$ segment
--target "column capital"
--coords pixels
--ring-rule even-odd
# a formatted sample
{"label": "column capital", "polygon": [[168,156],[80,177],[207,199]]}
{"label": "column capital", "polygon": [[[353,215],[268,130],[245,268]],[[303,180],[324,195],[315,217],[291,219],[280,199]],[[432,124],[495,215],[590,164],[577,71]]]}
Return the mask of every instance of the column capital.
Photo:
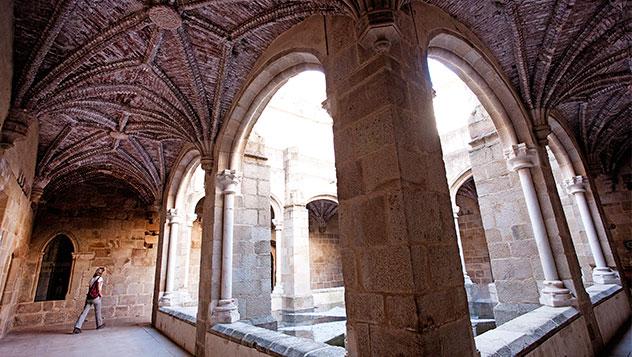
{"label": "column capital", "polygon": [[186,219],[187,225],[192,226],[193,223],[196,219],[197,221],[198,215],[194,213],[192,214],[188,214],[186,215]]}
{"label": "column capital", "polygon": [[272,224],[274,225],[275,229],[275,231],[279,231],[283,230],[283,219],[277,218],[272,220]]}
{"label": "column capital", "polygon": [[527,147],[526,143],[519,143],[521,144],[516,144],[505,150],[505,157],[507,161],[507,165],[509,170],[513,171],[517,171],[524,168],[528,168],[533,167],[538,165],[537,153],[535,149]]}
{"label": "column capital", "polygon": [[175,208],[171,208],[167,210],[167,220],[169,224],[173,224],[174,223],[178,224],[181,223],[181,219],[182,219],[181,215],[179,214],[179,210]]}
{"label": "column capital", "polygon": [[25,109],[17,108],[11,108],[2,127],[0,138],[0,147],[7,149],[13,147],[16,141],[22,140],[26,137],[30,125],[37,120],[36,116]]}
{"label": "column capital", "polygon": [[586,190],[588,186],[588,181],[586,177],[582,176],[575,176],[564,180],[564,182],[566,189],[569,194],[574,194],[582,192],[586,192]]}
{"label": "column capital", "polygon": [[346,0],[347,5],[356,19],[357,23],[358,36],[360,44],[365,48],[372,49],[377,52],[385,52],[389,50],[392,44],[397,42],[401,36],[399,27],[395,18],[397,13],[403,4],[409,2],[406,0],[389,0],[385,1],[369,0]]}
{"label": "column capital", "polygon": [[452,206],[453,217],[456,219],[457,219],[459,214],[461,210],[461,209],[458,205],[455,204],[453,205]]}
{"label": "column capital", "polygon": [[211,171],[212,171],[214,162],[213,158],[210,156],[202,156],[200,159],[200,165],[203,170],[208,173]]}
{"label": "column capital", "polygon": [[217,186],[224,194],[235,193],[237,189],[237,186],[240,182],[241,177],[237,171],[233,170],[226,169],[217,174]]}

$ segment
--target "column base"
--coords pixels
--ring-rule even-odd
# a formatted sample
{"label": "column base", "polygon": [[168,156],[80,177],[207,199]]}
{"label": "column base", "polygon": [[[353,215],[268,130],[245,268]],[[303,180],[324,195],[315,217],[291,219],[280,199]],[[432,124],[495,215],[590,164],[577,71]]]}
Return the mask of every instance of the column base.
{"label": "column base", "polygon": [[171,292],[164,292],[158,301],[158,305],[167,307],[178,306],[182,306],[192,301],[192,300],[188,292],[180,291],[173,291]]}
{"label": "column base", "polygon": [[610,284],[621,285],[618,275],[608,267],[595,267],[592,272],[592,279],[595,284],[605,285]]}
{"label": "column base", "polygon": [[544,287],[541,292],[540,301],[543,305],[554,307],[570,306],[573,302],[573,298],[570,292],[570,290],[565,288],[563,282],[558,280],[552,281],[547,281],[543,281]]}
{"label": "column base", "polygon": [[213,325],[221,323],[234,323],[240,319],[240,315],[238,311],[238,304],[236,299],[228,299],[224,300],[219,300],[218,304],[212,312],[210,318],[211,322]]}

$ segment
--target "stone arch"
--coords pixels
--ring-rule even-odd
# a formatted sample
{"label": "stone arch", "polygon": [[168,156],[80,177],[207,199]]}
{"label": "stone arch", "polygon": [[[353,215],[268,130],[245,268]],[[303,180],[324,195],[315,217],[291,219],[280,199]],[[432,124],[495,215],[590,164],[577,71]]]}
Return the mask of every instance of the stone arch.
{"label": "stone arch", "polygon": [[466,182],[473,177],[472,168],[470,167],[461,172],[452,182],[449,182],[449,188],[450,192],[451,202],[455,203],[455,198],[460,187]]}
{"label": "stone arch", "polygon": [[504,147],[508,147],[523,141],[529,142],[531,137],[526,112],[509,82],[489,59],[478,49],[460,35],[452,31],[442,29],[434,31],[429,41],[428,52],[428,57],[439,61],[455,73],[472,91],[476,96],[492,119],[497,132]]}
{"label": "stone arch", "polygon": [[219,169],[226,168],[237,170],[241,170],[241,162],[246,145],[252,129],[263,111],[276,92],[291,78],[302,72],[312,70],[323,71],[321,63],[314,51],[297,49],[284,52],[274,57],[262,66],[261,70],[257,72],[241,94],[236,106],[231,113],[218,140],[219,156]]}
{"label": "stone arch", "polygon": [[326,200],[331,201],[337,204],[339,203],[338,200],[337,195],[336,195],[332,193],[325,193],[323,194],[319,194],[311,197],[305,201],[306,205],[314,201],[321,200]]}
{"label": "stone arch", "polygon": [[[587,167],[585,158],[582,153],[570,129],[565,125],[565,121],[558,117],[558,113],[552,113],[549,117],[549,124],[551,128],[551,132],[548,137],[548,145],[555,159],[559,165],[563,180],[569,179],[578,176],[582,176],[588,178],[585,195],[596,231],[598,236],[603,254],[609,266],[613,267],[617,266],[611,245],[611,237],[610,233],[606,228],[606,222],[602,207],[594,186],[594,181],[591,176]],[[578,237],[576,235],[572,237],[576,247],[576,252],[579,258],[580,252],[586,256],[590,264],[594,264],[594,258],[590,252],[577,246],[578,241],[587,244],[585,237]],[[590,272],[590,268],[586,266],[586,259],[582,262],[580,258],[580,264],[585,272]],[[567,212],[567,220],[572,232],[571,221],[568,216],[571,212]],[[560,195],[569,194],[563,186]],[[585,230],[584,224],[580,222],[580,230]],[[564,186],[564,181],[557,184]],[[575,219],[580,219],[577,213]]]}
{"label": "stone arch", "polygon": [[309,236],[309,251],[310,285],[317,296],[320,289],[340,288],[344,286],[344,281],[342,275],[342,259],[338,221],[338,202],[336,198],[328,195],[319,195],[307,201],[306,207],[309,213],[309,222],[308,226]]}
{"label": "stone arch", "polygon": [[271,194],[270,197],[270,204],[273,212],[276,219],[283,219],[283,205],[281,200],[273,194]]}
{"label": "stone arch", "polygon": [[[74,261],[73,257],[77,250],[77,244],[67,235],[62,233],[58,233],[48,239],[41,250],[34,298],[34,301],[65,300],[70,290]],[[51,291],[51,287],[56,289]]]}

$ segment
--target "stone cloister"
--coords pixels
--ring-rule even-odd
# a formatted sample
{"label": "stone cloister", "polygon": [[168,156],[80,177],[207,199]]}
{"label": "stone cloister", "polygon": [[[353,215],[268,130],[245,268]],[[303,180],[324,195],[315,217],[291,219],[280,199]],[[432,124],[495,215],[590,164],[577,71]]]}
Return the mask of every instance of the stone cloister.
{"label": "stone cloister", "polygon": [[[623,1],[505,1],[327,0],[29,1],[0,1],[0,343],[20,334],[49,337],[53,328],[70,328],[83,306],[89,281],[96,267],[106,267],[103,314],[110,330],[147,322],[187,352],[198,356],[489,356],[497,355],[590,356],[608,352],[632,319],[632,140],[631,3]],[[454,73],[479,101],[461,126],[440,134],[432,105],[436,92],[428,61],[436,61]],[[307,73],[319,74],[323,95],[307,103],[296,90],[283,90]],[[275,118],[284,123],[276,137],[265,135],[264,123]],[[279,134],[294,138],[299,145],[280,145]],[[282,107],[280,96],[294,107]]]}

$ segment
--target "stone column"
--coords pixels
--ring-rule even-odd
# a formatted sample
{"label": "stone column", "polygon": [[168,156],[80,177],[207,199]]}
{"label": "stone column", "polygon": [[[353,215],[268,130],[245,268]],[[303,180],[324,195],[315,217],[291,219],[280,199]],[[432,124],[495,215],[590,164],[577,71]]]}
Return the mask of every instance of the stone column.
{"label": "stone column", "polygon": [[232,296],[233,247],[234,223],[235,195],[239,181],[239,176],[235,170],[224,170],[217,175],[217,185],[222,192],[224,198],[222,230],[222,260],[221,279],[220,298],[211,318],[214,323],[231,323],[239,320],[240,316],[238,310],[237,301]]}
{"label": "stone column", "polygon": [[453,212],[455,229],[457,240],[463,273],[464,277],[464,281],[466,285],[470,285],[474,284],[468,274],[466,268],[465,264],[463,247],[462,242],[458,220],[458,214],[460,210],[460,207],[456,205],[453,205]]}
{"label": "stone column", "polygon": [[334,123],[333,128],[338,190],[340,237],[347,315],[347,349],[349,356],[473,356],[475,351],[447,181],[432,105],[432,87],[428,70],[425,43],[417,40],[428,38],[422,27],[414,28],[414,22],[423,23],[423,11],[400,12],[400,1],[355,1],[356,22],[340,17],[327,17],[328,56],[324,62],[328,98]]}
{"label": "stone column", "polygon": [[[281,282],[283,282],[282,309],[289,311],[298,311],[310,309],[314,307],[311,285],[309,258],[309,214],[305,205],[297,203],[284,207],[284,224],[282,249],[284,249],[282,261],[287,264],[282,270]],[[277,255],[279,251],[277,247]]]}
{"label": "stone column", "polygon": [[183,282],[183,289],[188,293],[190,269],[190,257],[191,249],[192,229],[193,223],[197,218],[197,214],[187,214],[184,229],[181,235],[183,242],[184,253],[183,258],[184,271]]}
{"label": "stone column", "polygon": [[276,243],[276,265],[275,280],[276,280],[272,295],[276,297],[281,297],[284,291],[283,286],[283,275],[282,271],[283,271],[285,252],[283,251],[284,247],[283,236],[282,238],[283,230],[283,223],[282,219],[274,219],[273,223],[275,231]]}
{"label": "stone column", "polygon": [[160,299],[159,304],[161,306],[171,306],[176,305],[175,298],[175,280],[177,265],[177,256],[178,240],[180,232],[179,227],[182,219],[177,209],[173,208],[168,210],[167,217],[167,222],[170,228],[166,275],[166,282],[164,294]]}
{"label": "stone column", "polygon": [[607,265],[599,240],[592,215],[587,202],[585,194],[588,182],[586,178],[582,176],[577,176],[564,180],[568,193],[574,196],[580,213],[581,220],[586,232],[590,247],[595,263],[595,267],[592,272],[593,276],[593,281],[598,284],[620,284],[617,275]]}
{"label": "stone column", "polygon": [[518,173],[521,185],[527,206],[527,210],[531,223],[544,275],[544,286],[541,292],[540,300],[542,304],[555,307],[560,306],[569,306],[573,300],[569,290],[565,288],[563,283],[559,278],[540,206],[538,200],[530,170],[530,168],[536,166],[537,162],[537,154],[535,150],[527,148],[526,144],[518,144],[513,146],[505,153],[509,169]]}
{"label": "stone column", "polygon": [[198,307],[196,329],[196,341],[195,356],[205,356],[206,335],[211,324],[212,313],[219,299],[221,263],[221,234],[220,225],[214,222],[221,222],[221,214],[216,207],[216,203],[220,198],[216,190],[216,175],[217,169],[212,158],[208,156],[202,156],[200,163],[205,173],[204,180],[204,190],[205,194],[203,203],[202,224],[202,233],[200,253],[200,265],[198,297]]}

